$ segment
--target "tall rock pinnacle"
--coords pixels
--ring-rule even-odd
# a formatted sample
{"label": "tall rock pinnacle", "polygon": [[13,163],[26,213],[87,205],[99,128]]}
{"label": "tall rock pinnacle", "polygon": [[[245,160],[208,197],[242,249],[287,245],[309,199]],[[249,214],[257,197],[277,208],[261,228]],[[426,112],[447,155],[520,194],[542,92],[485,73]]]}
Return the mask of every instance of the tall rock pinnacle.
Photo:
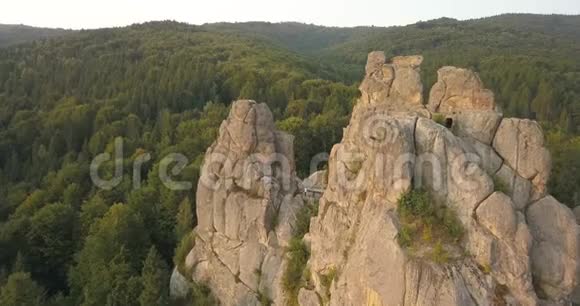
{"label": "tall rock pinnacle", "polygon": [[[432,89],[427,109],[422,103],[419,73],[420,56],[396,57],[388,63],[382,52],[371,52],[368,59],[365,78],[360,87],[361,95],[341,142],[334,146],[330,155],[328,185],[320,202],[319,215],[312,219],[309,233],[306,237],[311,247],[311,256],[308,265],[313,286],[302,289],[299,296],[302,305],[318,305],[317,297],[323,297],[326,305],[565,305],[577,282],[576,275],[578,264],[578,227],[571,211],[545,192],[550,166],[549,155],[544,147],[543,134],[538,124],[529,120],[505,119],[497,112],[492,92],[484,88],[477,74],[465,69],[445,67],[438,71],[439,79]],[[398,198],[413,189],[427,191],[432,200],[431,205],[454,211],[465,233],[458,244],[446,249],[450,260],[446,263],[434,262],[423,255],[433,250],[421,249],[421,244],[411,251],[398,244],[398,237],[407,233],[397,207]]]}
{"label": "tall rock pinnacle", "polygon": [[295,214],[301,207],[303,202],[298,189],[294,166],[292,136],[275,130],[272,115],[267,106],[250,100],[241,100],[233,103],[229,116],[221,125],[218,139],[206,152],[197,191],[197,214],[198,224],[195,230],[195,246],[186,259],[186,265],[192,272],[193,280],[207,285],[223,305],[260,305],[259,298],[265,296],[277,305],[283,305],[283,293],[280,285],[285,260],[284,249],[291,237]]}

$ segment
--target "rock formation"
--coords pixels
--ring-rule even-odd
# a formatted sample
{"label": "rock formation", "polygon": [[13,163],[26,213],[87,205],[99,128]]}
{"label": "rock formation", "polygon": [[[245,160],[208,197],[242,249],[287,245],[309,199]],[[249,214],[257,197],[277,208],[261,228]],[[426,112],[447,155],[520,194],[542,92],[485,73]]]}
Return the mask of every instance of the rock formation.
{"label": "rock formation", "polygon": [[[311,220],[310,232],[305,238],[312,249],[308,265],[312,286],[302,289],[299,296],[302,305],[318,305],[319,300],[334,305],[565,305],[577,282],[576,277],[578,262],[578,229],[573,213],[546,193],[546,184],[550,169],[550,157],[544,145],[542,130],[536,122],[502,117],[496,110],[493,94],[484,87],[477,74],[465,69],[445,67],[438,71],[439,79],[431,91],[426,110],[421,103],[421,86],[418,76],[421,57],[398,57],[388,64],[380,51],[369,54],[365,80],[361,85],[361,97],[354,109],[350,123],[345,130],[342,142],[334,146],[330,155],[328,185],[320,203],[319,214]],[[463,252],[448,263],[440,264],[412,255],[396,242],[401,229],[396,200],[411,188],[427,189],[436,203],[452,208],[466,231],[460,245]],[[429,118],[436,116],[444,118],[446,127]],[[329,285],[327,277],[330,273],[334,276]]]}
{"label": "rock formation", "polygon": [[477,74],[467,69],[452,67],[444,67],[438,70],[438,80],[431,89],[428,107],[431,112],[442,112],[447,113],[473,111],[493,111],[495,107],[494,96],[490,90],[484,88],[482,82]]}
{"label": "rock formation", "polygon": [[372,52],[369,55],[366,67],[366,76],[360,87],[361,94],[360,105],[370,105],[382,100],[384,104],[384,108],[389,110],[418,111],[425,113],[422,94],[423,88],[420,77],[420,72],[419,67],[423,60],[422,56],[394,57],[390,63],[385,63],[386,59],[383,52]]}
{"label": "rock formation", "polygon": [[[438,71],[438,80],[431,90],[428,103],[424,105],[420,75],[421,56],[395,57],[388,63],[383,52],[371,52],[368,58],[365,77],[360,87],[361,95],[340,143],[335,145],[330,154],[327,173],[319,173],[306,180],[305,186],[325,187],[317,214],[310,221],[310,231],[303,239],[311,254],[304,275],[306,282],[296,297],[300,305],[368,305],[379,306],[414,305],[568,305],[578,283],[580,230],[573,212],[546,192],[551,163],[540,126],[534,121],[504,117],[497,110],[493,95],[473,71],[445,66]],[[259,297],[267,296],[276,305],[288,305],[280,281],[289,256],[284,249],[291,236],[297,210],[304,205],[294,171],[292,137],[275,130],[271,114],[265,105],[246,100],[234,102],[228,119],[221,125],[219,138],[207,151],[198,188],[196,242],[186,261],[194,280],[208,285],[223,305],[260,305]],[[437,262],[421,256],[421,250],[410,251],[398,242],[403,226],[397,207],[398,199],[413,189],[426,190],[431,197],[433,205],[454,212],[463,229],[463,237],[449,248],[450,261]]]}
{"label": "rock formation", "polygon": [[282,132],[276,131],[271,113],[266,105],[247,100],[233,102],[229,116],[221,125],[218,139],[206,152],[197,191],[197,214],[198,224],[195,230],[195,246],[186,259],[186,265],[192,272],[193,280],[207,285],[223,305],[260,305],[260,299],[271,300],[277,305],[284,305],[280,284],[285,260],[284,248],[291,237],[295,214],[303,204],[297,185],[293,156],[293,137]]}

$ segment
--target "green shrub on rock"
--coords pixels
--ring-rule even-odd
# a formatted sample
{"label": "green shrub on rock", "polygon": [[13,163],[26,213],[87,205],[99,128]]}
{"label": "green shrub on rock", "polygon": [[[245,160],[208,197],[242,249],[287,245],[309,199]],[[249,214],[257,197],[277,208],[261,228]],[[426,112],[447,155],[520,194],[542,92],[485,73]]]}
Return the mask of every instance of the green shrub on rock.
{"label": "green shrub on rock", "polygon": [[408,250],[410,255],[423,257],[423,255],[427,255],[432,260],[437,263],[442,264],[446,263],[451,257],[449,250],[457,247],[463,235],[464,230],[454,211],[449,207],[438,205],[432,200],[427,192],[420,190],[413,190],[401,196],[398,202],[398,206],[397,211],[400,218],[400,226],[397,240],[400,246]]}

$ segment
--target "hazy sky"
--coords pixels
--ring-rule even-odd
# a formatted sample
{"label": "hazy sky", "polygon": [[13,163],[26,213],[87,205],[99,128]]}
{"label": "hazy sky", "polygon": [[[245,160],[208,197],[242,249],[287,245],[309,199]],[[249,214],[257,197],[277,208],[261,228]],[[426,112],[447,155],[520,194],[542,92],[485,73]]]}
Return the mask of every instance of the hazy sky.
{"label": "hazy sky", "polygon": [[76,29],[121,26],[139,22],[170,19],[195,24],[224,21],[234,22],[239,21],[296,21],[323,25],[340,26],[373,25],[378,26],[403,25],[445,16],[460,19],[467,19],[495,15],[509,12],[575,14],[580,14],[580,0],[423,0],[419,1],[371,0],[288,0],[284,1],[250,0],[229,1],[219,0],[167,0],[161,1],[137,0],[0,0],[0,23],[9,24],[24,24],[36,26],[72,28]]}

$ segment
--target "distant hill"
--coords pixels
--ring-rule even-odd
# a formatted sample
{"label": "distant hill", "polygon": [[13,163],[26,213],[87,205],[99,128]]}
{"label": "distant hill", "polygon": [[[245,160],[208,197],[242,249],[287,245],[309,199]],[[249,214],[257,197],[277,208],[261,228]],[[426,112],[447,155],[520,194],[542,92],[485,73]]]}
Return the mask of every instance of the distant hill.
{"label": "distant hill", "polygon": [[[554,38],[580,40],[580,15],[547,15],[525,14],[505,14],[496,16],[462,21],[450,18],[442,18],[429,21],[423,21],[408,26],[374,27],[365,26],[349,28],[319,26],[315,25],[292,22],[273,23],[267,22],[221,23],[206,24],[201,27],[211,31],[235,33],[243,35],[250,35],[266,39],[298,52],[308,54],[314,54],[326,49],[331,49],[344,44],[353,44],[375,40],[389,34],[403,33],[408,34],[410,29],[417,28],[423,30],[446,28],[450,27],[475,30],[500,31],[507,31],[548,35]],[[360,44],[361,49],[369,45]]]}
{"label": "distant hill", "polygon": [[357,27],[351,28],[329,27],[292,22],[275,23],[263,22],[248,22],[244,23],[216,23],[203,25],[202,28],[212,31],[234,33],[242,35],[252,35],[256,37],[269,40],[284,47],[297,52],[311,55],[331,47],[366,36],[379,33],[387,28],[379,27]]}
{"label": "distant hill", "polygon": [[0,47],[4,47],[18,44],[40,39],[49,38],[54,37],[73,32],[69,30],[60,29],[40,28],[22,25],[10,25],[0,24]]}
{"label": "distant hill", "polygon": [[[234,33],[241,36],[261,39],[329,65],[340,71],[343,81],[352,82],[360,81],[368,52],[374,50],[384,50],[388,56],[411,54],[421,54],[425,56],[423,75],[426,91],[435,80],[437,68],[446,65],[465,66],[480,72],[484,80],[497,94],[498,99],[511,114],[519,116],[528,116],[532,113],[539,114],[540,118],[551,121],[560,120],[561,113],[565,110],[571,118],[562,120],[574,121],[571,125],[577,126],[580,119],[580,85],[580,16],[516,14],[507,14],[486,18],[462,21],[449,18],[442,18],[399,27],[367,27],[345,28],[327,27],[295,23],[268,23],[264,22],[207,24],[200,27],[205,30],[223,33]],[[536,96],[542,83],[552,88],[549,95],[556,105],[539,110],[539,101],[532,96]],[[536,107],[532,106],[534,99]]]}
{"label": "distant hill", "polygon": [[546,15],[524,14],[506,14],[502,15],[474,20],[474,24],[487,25],[493,25],[497,27],[507,27],[519,30],[535,32],[551,35],[562,38],[580,40],[580,31],[577,30],[580,28],[580,15]]}

